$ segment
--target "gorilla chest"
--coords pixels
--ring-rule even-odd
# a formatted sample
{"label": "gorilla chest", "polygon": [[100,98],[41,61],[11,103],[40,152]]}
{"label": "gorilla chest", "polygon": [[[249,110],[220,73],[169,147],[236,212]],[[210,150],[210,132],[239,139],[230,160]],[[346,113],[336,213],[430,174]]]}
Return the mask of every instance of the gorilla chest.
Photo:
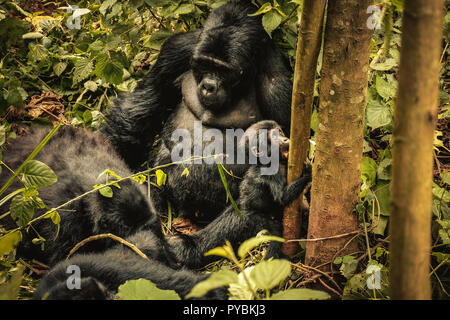
{"label": "gorilla chest", "polygon": [[[234,175],[225,174],[230,191],[235,200],[239,194],[239,184],[249,165],[237,161],[238,143],[246,127],[242,128],[237,127],[223,128],[212,127],[199,120],[186,104],[182,102],[164,127],[155,165],[184,161],[183,164],[175,165],[162,169],[168,175],[164,189],[164,197],[172,202],[172,207],[179,213],[192,218],[198,216],[200,220],[208,221],[216,216],[227,206],[227,195],[219,171],[217,162],[221,160],[227,171]],[[249,124],[259,120],[259,115],[254,118],[248,119]]]}

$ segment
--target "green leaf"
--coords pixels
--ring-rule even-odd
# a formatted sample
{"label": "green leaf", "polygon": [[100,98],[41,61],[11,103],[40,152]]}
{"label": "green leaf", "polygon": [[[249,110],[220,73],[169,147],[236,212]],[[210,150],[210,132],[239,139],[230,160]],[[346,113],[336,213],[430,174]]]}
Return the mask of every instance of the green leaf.
{"label": "green leaf", "polygon": [[367,157],[363,157],[361,165],[361,174],[367,185],[371,186],[375,185],[377,172],[377,165],[375,161],[371,158]]}
{"label": "green leaf", "polygon": [[189,171],[187,167],[183,170],[183,171],[181,175],[181,176],[185,176],[188,177],[190,172]]}
{"label": "green leaf", "polygon": [[190,14],[190,13],[194,12],[195,8],[196,7],[192,4],[181,4],[174,12],[174,14],[182,15],[186,14]]}
{"label": "green leaf", "polygon": [[100,6],[99,10],[102,15],[105,15],[108,10],[118,1],[116,0],[107,0],[103,1],[101,6]]}
{"label": "green leaf", "polygon": [[42,33],[38,32],[30,32],[25,34],[21,37],[24,39],[30,40],[39,39],[43,38],[45,36]]}
{"label": "green leaf", "polygon": [[378,93],[381,97],[387,100],[387,99],[394,98],[396,95],[396,87],[394,84],[389,82],[385,80],[380,76],[376,75],[376,82],[375,86]]}
{"label": "green leaf", "polygon": [[355,257],[351,256],[344,256],[343,259],[340,269],[341,274],[348,279],[350,279],[354,274],[356,270],[358,265],[358,261]]}
{"label": "green leaf", "polygon": [[432,191],[434,197],[443,201],[447,203],[450,203],[450,192],[445,188],[441,188],[438,184],[434,183],[433,182]]}
{"label": "green leaf", "polygon": [[22,107],[24,103],[24,100],[21,93],[18,89],[19,88],[14,88],[10,90],[9,90],[6,96],[6,98],[8,105],[12,105],[16,107]]}
{"label": "green leaf", "polygon": [[136,280],[129,280],[120,286],[119,286],[117,295],[120,299],[125,300],[181,300],[178,294],[173,290],[162,290],[156,287],[156,285],[150,281],[146,279],[138,279]]}
{"label": "green leaf", "polygon": [[164,30],[159,30],[155,32],[143,42],[143,46],[146,47],[157,50],[160,50],[162,45],[169,37],[173,35],[173,32],[168,30],[162,29]]}
{"label": "green leaf", "polygon": [[87,81],[84,84],[85,89],[89,90],[89,91],[93,92],[97,91],[98,87],[97,83],[91,80]]}
{"label": "green leaf", "polygon": [[366,113],[366,117],[367,125],[373,129],[374,129],[388,125],[392,123],[392,115],[388,106],[384,105],[379,100],[369,99],[367,106]]}
{"label": "green leaf", "polygon": [[32,198],[28,197],[24,197],[21,195],[17,195],[11,200],[10,209],[10,215],[16,222],[18,226],[23,227],[27,225],[29,221],[33,218],[34,213],[34,209],[38,207],[38,205]]}
{"label": "green leaf", "polygon": [[265,13],[262,19],[262,23],[264,28],[269,35],[271,35],[274,30],[279,26],[283,19],[283,18],[276,10],[272,10],[266,13]]}
{"label": "green leaf", "polygon": [[295,289],[291,289],[279,292],[271,296],[270,300],[325,300],[330,299],[330,295],[323,291],[316,290],[304,288],[297,288]]}
{"label": "green leaf", "polygon": [[75,66],[73,76],[73,83],[77,83],[89,77],[94,68],[93,62],[90,59],[86,58],[80,58],[75,64]]}
{"label": "green leaf", "polygon": [[165,185],[167,178],[167,174],[166,174],[161,170],[159,169],[155,172],[157,180],[156,182],[158,186],[160,186]]}
{"label": "green leaf", "polygon": [[15,249],[16,246],[18,245],[22,238],[22,233],[18,230],[7,233],[1,237],[0,238],[0,257],[10,252]]}
{"label": "green leaf", "polygon": [[385,158],[379,163],[377,171],[377,176],[379,179],[386,180],[391,180],[391,175],[392,159],[390,158]]}
{"label": "green leaf", "polygon": [[263,261],[256,265],[253,269],[250,275],[252,280],[254,281],[258,288],[266,290],[270,290],[279,284],[288,277],[291,271],[291,267],[289,262],[286,260],[277,259],[269,261]]}
{"label": "green leaf", "polygon": [[103,187],[100,187],[99,189],[99,193],[103,196],[108,198],[112,198],[113,196],[113,192],[111,187],[107,186]]}
{"label": "green leaf", "polygon": [[386,71],[390,70],[396,66],[397,66],[397,62],[392,58],[388,59],[386,59],[386,61],[382,63],[378,63],[374,65],[370,65],[371,69],[378,71]]}
{"label": "green leaf", "polygon": [[205,256],[214,255],[224,257],[230,259],[231,259],[232,255],[231,257],[229,250],[228,251],[226,247],[217,247],[215,248],[210,250],[204,254]]}
{"label": "green leaf", "polygon": [[113,61],[111,62],[107,62],[104,67],[103,70],[102,75],[105,80],[110,83],[115,84],[117,85],[121,83],[123,78],[123,66],[118,63],[119,62]]}
{"label": "green leaf", "polygon": [[219,270],[219,271],[212,273],[210,277],[203,281],[198,283],[193,287],[191,291],[185,298],[192,298],[201,297],[208,293],[209,291],[220,287],[229,285],[233,283],[238,283],[238,275],[234,271],[228,270]]}
{"label": "green leaf", "polygon": [[[385,182],[379,182],[374,189],[376,190],[375,195],[377,199],[380,206],[380,214],[383,216],[389,216],[390,214],[390,184]],[[378,216],[378,205],[376,200],[375,203],[375,216]]]}
{"label": "green leaf", "polygon": [[273,7],[272,6],[270,2],[266,2],[254,13],[253,14],[249,14],[249,16],[255,16],[264,14],[272,10]]}
{"label": "green leaf", "polygon": [[25,165],[22,172],[24,177],[22,179],[27,186],[31,185],[37,187],[35,188],[40,188],[44,187],[49,186],[57,182],[58,178],[51,168],[45,164],[39,161],[35,160],[29,160]]}
{"label": "green leaf", "polygon": [[445,184],[450,185],[450,172],[443,172],[441,173],[440,174],[441,179]]}
{"label": "green leaf", "polygon": [[59,62],[54,65],[53,66],[53,70],[56,76],[60,76],[66,69],[68,65],[66,62]]}
{"label": "green leaf", "polygon": [[19,296],[20,286],[24,278],[23,275],[24,269],[25,271],[25,266],[18,264],[16,268],[13,269],[12,277],[5,282],[2,282],[0,286],[0,300],[14,300],[19,298]]}
{"label": "green leaf", "polygon": [[238,282],[230,284],[228,289],[229,295],[229,300],[252,300],[255,298],[254,294],[258,289],[256,285],[250,277],[250,275],[254,267],[255,266],[251,266],[244,269],[244,271],[238,274]]}
{"label": "green leaf", "polygon": [[61,221],[61,218],[58,212],[55,211],[51,213],[49,218],[50,218],[55,225],[59,225]]}
{"label": "green leaf", "polygon": [[282,242],[286,241],[283,238],[274,236],[262,235],[264,236],[259,236],[251,238],[243,242],[240,246],[238,250],[238,253],[239,257],[244,258],[246,254],[250,252],[252,249],[265,242],[272,241],[277,241]]}

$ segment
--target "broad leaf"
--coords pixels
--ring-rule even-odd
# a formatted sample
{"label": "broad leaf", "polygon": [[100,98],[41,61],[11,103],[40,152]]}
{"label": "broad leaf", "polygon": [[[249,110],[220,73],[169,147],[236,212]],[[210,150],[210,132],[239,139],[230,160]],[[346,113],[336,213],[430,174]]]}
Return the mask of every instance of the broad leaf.
{"label": "broad leaf", "polygon": [[117,295],[120,299],[125,300],[180,300],[179,295],[173,290],[162,290],[156,287],[156,285],[150,281],[146,279],[139,279],[137,280],[129,280],[120,286],[119,286]]}
{"label": "broad leaf", "polygon": [[262,23],[264,28],[269,35],[271,35],[274,30],[279,26],[283,19],[283,18],[276,10],[272,10],[266,13],[265,13],[262,19]]}
{"label": "broad leaf", "polygon": [[39,161],[35,160],[29,160],[25,165],[22,172],[24,177],[22,179],[26,185],[35,186],[36,188],[40,188],[44,187],[49,186],[57,182],[57,177],[53,170],[45,164]]}
{"label": "broad leaf", "polygon": [[0,238],[0,257],[10,252],[15,249],[16,246],[18,245],[22,238],[22,234],[19,230],[15,230],[17,231],[10,232]]}
{"label": "broad leaf", "polygon": [[16,195],[12,200],[10,206],[10,213],[11,217],[15,220],[18,226],[22,227],[28,224],[28,223],[33,217],[35,208],[42,207],[42,201],[39,201],[30,197],[24,197],[21,195]]}
{"label": "broad leaf", "polygon": [[90,76],[91,72],[94,70],[94,66],[92,61],[91,61],[87,58],[80,58],[75,64],[75,66],[73,76],[73,80],[74,84],[75,84],[85,79]]}
{"label": "broad leaf", "polygon": [[325,300],[330,299],[330,295],[323,291],[316,290],[304,288],[297,288],[295,289],[291,289],[279,292],[271,296],[270,300]]}
{"label": "broad leaf", "polygon": [[291,271],[290,263],[286,260],[277,259],[275,260],[267,261],[263,261],[256,265],[252,271],[250,275],[252,280],[254,281],[258,288],[268,290],[273,288],[279,284],[288,277]]}
{"label": "broad leaf", "polygon": [[211,290],[238,282],[238,275],[234,271],[228,270],[219,270],[219,271],[212,273],[210,277],[203,281],[196,284],[191,291],[185,298],[189,298],[202,297]]}

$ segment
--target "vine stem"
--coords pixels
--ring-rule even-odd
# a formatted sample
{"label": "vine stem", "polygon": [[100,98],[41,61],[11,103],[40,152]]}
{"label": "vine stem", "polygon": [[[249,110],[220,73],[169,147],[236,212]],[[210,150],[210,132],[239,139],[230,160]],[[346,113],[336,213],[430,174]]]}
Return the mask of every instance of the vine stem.
{"label": "vine stem", "polygon": [[66,258],[67,261],[76,251],[87,243],[93,241],[106,238],[110,238],[130,248],[131,249],[144,259],[150,261],[150,259],[140,250],[133,244],[127,241],[122,238],[110,233],[105,233],[107,234],[102,234],[91,236],[83,240],[77,244],[70,251]]}

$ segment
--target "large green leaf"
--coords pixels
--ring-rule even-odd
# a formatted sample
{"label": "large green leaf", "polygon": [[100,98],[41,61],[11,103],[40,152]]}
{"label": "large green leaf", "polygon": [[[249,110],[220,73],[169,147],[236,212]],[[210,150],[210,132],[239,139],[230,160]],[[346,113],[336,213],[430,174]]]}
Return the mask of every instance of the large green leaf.
{"label": "large green leaf", "polygon": [[91,72],[94,70],[94,66],[92,61],[90,59],[86,58],[80,58],[75,64],[73,75],[73,83],[75,84],[85,79],[90,76]]}
{"label": "large green leaf", "polygon": [[268,290],[273,288],[287,278],[291,272],[291,268],[290,263],[286,260],[276,259],[269,261],[263,261],[256,265],[252,271],[250,275],[252,280],[254,281],[258,288]]}
{"label": "large green leaf", "polygon": [[366,113],[366,117],[367,125],[373,129],[374,129],[388,125],[392,123],[392,115],[390,110],[388,106],[375,99],[369,99],[367,106]]}
{"label": "large green leaf", "polygon": [[8,233],[0,238],[0,257],[12,251],[18,244],[21,240],[22,239],[22,235],[20,231],[16,230]]}
{"label": "large green leaf", "polygon": [[34,214],[34,210],[37,206],[37,205],[32,198],[25,198],[20,194],[12,198],[9,209],[11,212],[11,216],[16,222],[18,226],[23,227],[27,225],[32,219]]}
{"label": "large green leaf", "polygon": [[396,94],[396,86],[392,83],[389,82],[385,80],[380,76],[376,75],[376,82],[375,86],[377,91],[380,96],[387,100],[387,99],[394,98]]}
{"label": "large green leaf", "polygon": [[24,177],[22,179],[26,185],[30,186],[35,186],[36,188],[40,188],[44,187],[49,186],[57,182],[57,177],[53,170],[45,164],[39,161],[35,160],[29,160],[25,165],[22,172]]}
{"label": "large green leaf", "polygon": [[304,288],[297,288],[295,289],[291,289],[279,292],[271,296],[270,300],[323,300],[330,299],[330,295],[323,291],[316,290]]}
{"label": "large green leaf", "polygon": [[173,290],[162,290],[156,287],[156,285],[150,281],[146,279],[138,279],[136,280],[129,280],[120,286],[119,286],[117,295],[120,299],[125,300],[180,300],[179,295]]}
{"label": "large green leaf", "polygon": [[191,291],[185,298],[189,298],[202,297],[211,290],[238,282],[238,275],[234,271],[228,270],[219,270],[219,271],[212,273],[210,277],[203,281],[196,284]]}
{"label": "large green leaf", "polygon": [[271,35],[274,30],[279,26],[283,19],[283,18],[276,10],[272,10],[266,13],[265,13],[262,19],[262,23],[264,28],[269,35]]}

